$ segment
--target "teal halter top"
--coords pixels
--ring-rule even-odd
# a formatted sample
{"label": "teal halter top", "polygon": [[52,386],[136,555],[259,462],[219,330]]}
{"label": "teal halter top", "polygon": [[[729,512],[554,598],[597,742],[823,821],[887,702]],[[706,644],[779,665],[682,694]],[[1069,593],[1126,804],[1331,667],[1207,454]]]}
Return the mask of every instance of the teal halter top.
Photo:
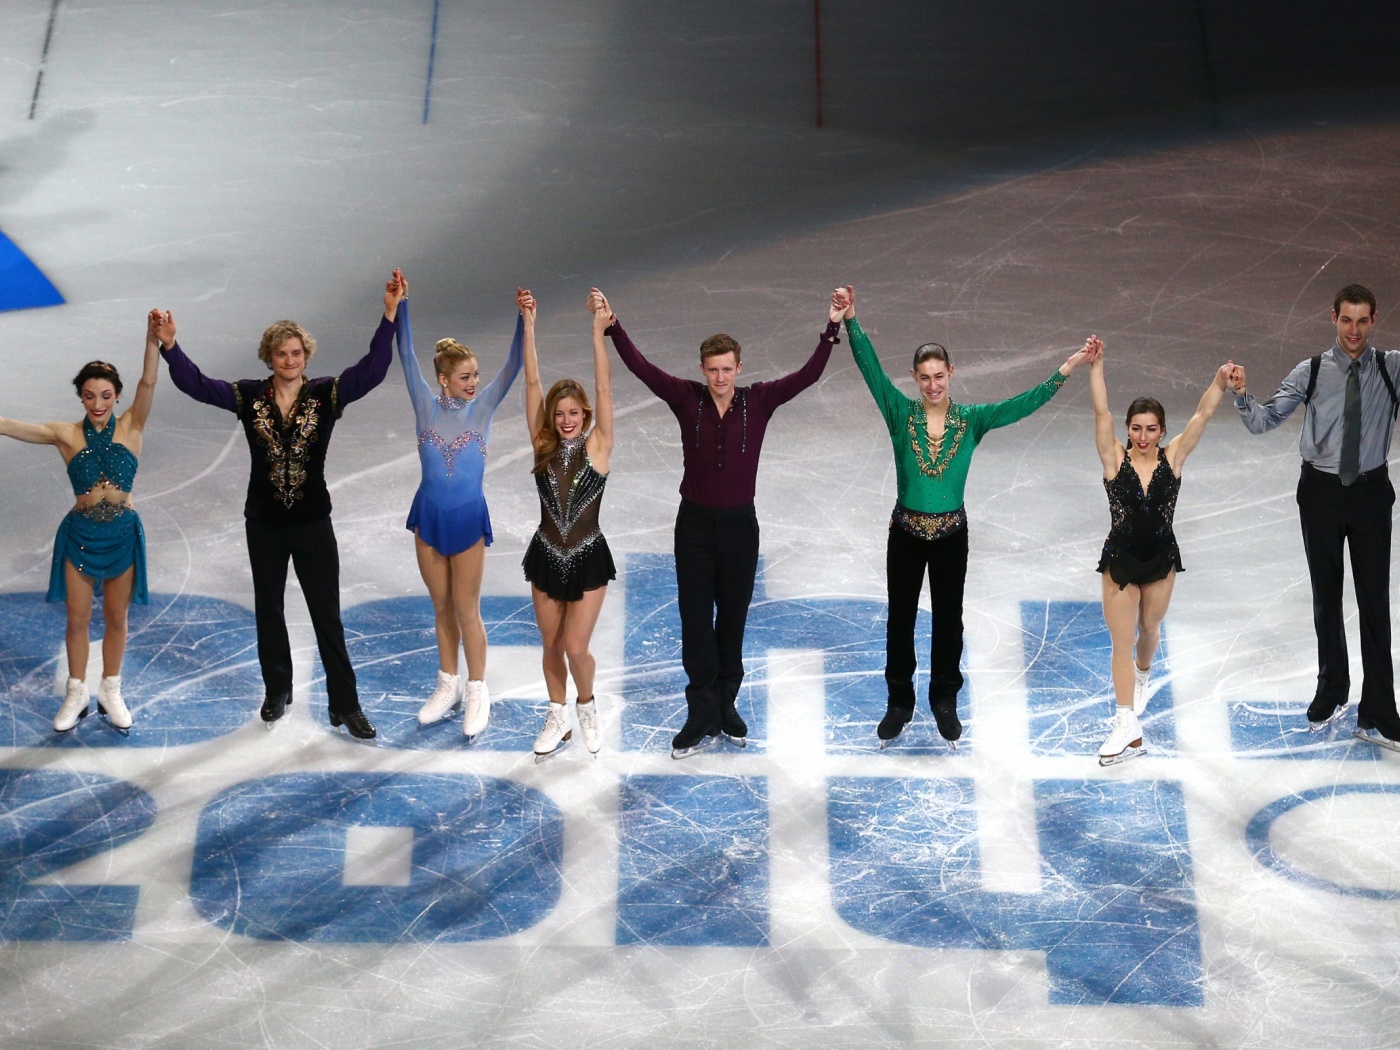
{"label": "teal halter top", "polygon": [[124,492],[130,493],[138,468],[138,459],[126,446],[114,443],[115,419],[111,420],[103,430],[97,431],[90,419],[85,417],[82,426],[86,444],[67,464],[67,470],[75,495],[84,495],[104,481]]}

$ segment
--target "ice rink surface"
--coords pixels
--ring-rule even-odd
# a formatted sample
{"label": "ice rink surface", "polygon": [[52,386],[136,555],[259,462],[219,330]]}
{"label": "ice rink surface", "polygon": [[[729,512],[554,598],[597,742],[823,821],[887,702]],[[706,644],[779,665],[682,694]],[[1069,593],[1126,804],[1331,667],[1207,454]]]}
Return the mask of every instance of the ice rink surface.
{"label": "ice rink surface", "polygon": [[[263,728],[241,512],[248,453],[231,417],[185,399],[162,376],[135,492],[148,535],[152,605],[135,609],[124,679],[137,724],[126,740],[91,718],[60,740],[48,729],[62,678],[62,609],[43,603],[54,527],[70,504],[60,459],[50,448],[0,443],[0,1039],[6,1047],[888,1046],[1374,1048],[1393,1046],[1400,1017],[1400,758],[1335,735],[1305,732],[1316,664],[1295,499],[1298,425],[1252,438],[1225,402],[1186,469],[1176,522],[1184,560],[1156,669],[1144,758],[1106,770],[1094,762],[1112,705],[1095,563],[1108,523],[1083,372],[1034,416],[985,440],[971,470],[964,747],[949,753],[924,709],[893,748],[876,751],[873,726],[883,710],[884,534],[895,491],[889,439],[842,342],[820,382],[774,417],[758,481],[763,563],[747,640],[749,743],[674,762],[666,750],[684,701],[670,553],[682,440],[670,412],[618,366],[618,442],[601,519],[620,566],[594,640],[606,745],[595,760],[577,746],[538,766],[528,752],[544,706],[537,635],[518,562],[539,518],[519,393],[496,416],[486,482],[495,530],[484,583],[494,721],[472,745],[452,723],[421,732],[412,720],[435,672],[430,610],[403,521],[418,479],[412,417],[398,368],[339,423],[329,462],[351,650],[379,743],[359,746],[328,728],[314,643],[299,594],[289,598],[299,691],[284,723]],[[696,9],[667,22],[634,3],[447,4],[404,0],[332,5],[7,2],[0,14],[0,231],[56,286],[64,304],[0,313],[4,416],[78,419],[68,377],[96,355],[137,376],[146,310],[173,309],[182,345],[211,376],[253,376],[262,327],[292,315],[319,337],[314,373],[340,371],[365,351],[392,266],[409,276],[419,351],[449,333],[474,346],[490,376],[508,347],[517,284],[536,291],[545,382],[590,368],[585,293],[599,284],[644,353],[686,375],[702,338],[723,329],[743,343],[747,381],[790,372],[814,347],[832,285],[854,284],[862,320],[891,375],[929,338],[952,348],[958,400],[999,400],[1039,382],[1093,331],[1105,340],[1112,402],[1151,392],[1179,428],[1220,362],[1235,359],[1262,396],[1298,361],[1328,347],[1333,292],[1357,280],[1378,294],[1384,347],[1400,291],[1400,104],[1386,95],[1278,103],[1053,136],[959,147],[812,128],[803,4],[773,4],[771,27],[729,40]]]}

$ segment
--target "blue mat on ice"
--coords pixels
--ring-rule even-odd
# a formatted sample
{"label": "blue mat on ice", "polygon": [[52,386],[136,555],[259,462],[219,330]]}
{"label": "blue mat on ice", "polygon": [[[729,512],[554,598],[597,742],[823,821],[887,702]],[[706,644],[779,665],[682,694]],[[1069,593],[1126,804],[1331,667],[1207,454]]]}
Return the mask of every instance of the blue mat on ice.
{"label": "blue mat on ice", "polygon": [[16,245],[0,231],[0,311],[6,311],[57,305],[66,301],[49,280]]}

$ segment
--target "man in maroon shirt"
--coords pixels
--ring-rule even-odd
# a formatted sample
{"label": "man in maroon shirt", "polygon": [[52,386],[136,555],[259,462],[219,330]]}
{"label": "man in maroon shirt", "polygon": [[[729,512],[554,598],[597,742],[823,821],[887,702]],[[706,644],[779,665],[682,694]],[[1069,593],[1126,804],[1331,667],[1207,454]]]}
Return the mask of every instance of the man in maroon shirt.
{"label": "man in maroon shirt", "polygon": [[683,758],[714,743],[720,731],[742,746],[748,730],[734,703],[743,678],[742,643],[757,567],[760,534],[754,508],[756,472],[767,423],[776,409],[816,382],[827,364],[847,302],[834,298],[827,326],[812,356],[799,370],[776,380],[739,388],[735,383],[742,369],[740,345],[726,334],[715,334],[701,344],[702,383],[674,376],[653,365],[636,349],[597,288],[591,291],[589,309],[607,308],[612,319],[608,331],[625,366],[670,407],[680,426],[683,449],[682,498],[675,525],[674,546],[688,712],[684,727],[672,740],[672,757]]}

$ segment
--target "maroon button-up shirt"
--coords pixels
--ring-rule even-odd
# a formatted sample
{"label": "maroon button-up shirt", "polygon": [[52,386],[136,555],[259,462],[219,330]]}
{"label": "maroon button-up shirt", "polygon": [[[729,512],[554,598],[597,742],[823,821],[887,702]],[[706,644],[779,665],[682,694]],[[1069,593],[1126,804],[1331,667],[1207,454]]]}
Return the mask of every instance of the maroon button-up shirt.
{"label": "maroon button-up shirt", "polygon": [[839,332],[838,323],[829,323],[810,359],[799,369],[784,377],[736,389],[728,410],[722,417],[705,384],[671,375],[645,359],[616,319],[607,331],[622,361],[654,394],[669,405],[680,426],[684,456],[683,476],[679,491],[684,500],[713,510],[739,507],[753,502],[760,453],[768,422],[776,409],[815,383],[821,376]]}

